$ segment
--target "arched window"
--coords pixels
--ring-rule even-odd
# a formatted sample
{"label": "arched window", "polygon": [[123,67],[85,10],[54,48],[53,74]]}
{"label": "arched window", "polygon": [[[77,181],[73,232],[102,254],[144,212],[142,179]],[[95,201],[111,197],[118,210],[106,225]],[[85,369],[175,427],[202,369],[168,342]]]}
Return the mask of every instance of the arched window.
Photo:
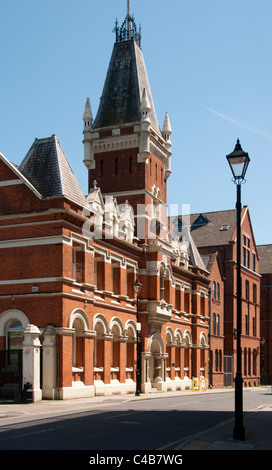
{"label": "arched window", "polygon": [[169,331],[166,336],[166,352],[168,356],[167,355],[166,363],[166,367],[169,368],[171,367],[171,349],[172,339],[171,334]]}
{"label": "arched window", "polygon": [[129,159],[129,173],[132,174],[132,156],[130,156]]}
{"label": "arched window", "polygon": [[127,330],[127,336],[128,336],[126,352],[127,351],[126,363],[126,367],[129,368],[133,368],[134,364],[134,359],[135,339],[135,334],[133,328],[130,326]]}
{"label": "arched window", "polygon": [[115,368],[119,368],[120,360],[120,340],[119,342],[120,335],[120,331],[118,326],[116,325],[114,325],[112,329],[113,338],[112,343],[112,355],[111,366]]}
{"label": "arched window", "polygon": [[215,300],[216,296],[216,284],[217,283],[213,282],[213,297]]}
{"label": "arched window", "polygon": [[7,330],[7,349],[10,350],[15,350],[22,349],[23,337],[23,328],[21,323],[17,320],[14,320],[9,323]]}
{"label": "arched window", "polygon": [[82,319],[78,317],[74,319],[73,328],[75,329],[75,333],[73,337],[73,366],[76,367],[83,367],[83,359],[84,355],[83,348],[83,341],[82,332],[84,329],[84,324]]}
{"label": "arched window", "polygon": [[190,373],[190,344],[191,342],[189,337],[188,334],[185,333],[184,340],[185,345],[184,352],[184,375],[189,377]]}
{"label": "arched window", "polygon": [[181,347],[182,339],[180,335],[178,334],[176,338],[175,356],[175,368],[178,369],[176,368],[180,369],[181,361],[181,355],[180,350],[181,352]]}
{"label": "arched window", "polygon": [[95,326],[96,338],[95,338],[94,359],[94,366],[97,367],[103,368],[104,366],[104,329],[101,323],[97,322]]}

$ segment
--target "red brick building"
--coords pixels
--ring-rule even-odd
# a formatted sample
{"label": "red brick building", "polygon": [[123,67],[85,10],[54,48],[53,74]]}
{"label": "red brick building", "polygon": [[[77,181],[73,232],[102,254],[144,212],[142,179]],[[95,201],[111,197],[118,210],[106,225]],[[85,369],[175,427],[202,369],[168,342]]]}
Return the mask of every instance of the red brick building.
{"label": "red brick building", "polygon": [[[209,273],[188,231],[184,230],[182,239],[169,231],[166,215],[167,201],[167,182],[171,172],[171,128],[167,112],[161,131],[158,124],[140,45],[140,35],[132,18],[128,16],[121,27],[116,26],[116,39],[97,115],[94,120],[88,99],[84,114],[84,163],[88,169],[89,193],[85,198],[56,136],[36,140],[18,168],[0,154],[0,253],[2,268],[0,278],[0,348],[7,351],[23,340],[23,382],[34,380],[36,397],[61,399],[99,394],[131,393],[135,391],[136,367],[136,332],[140,325],[141,345],[142,391],[191,389],[194,378],[209,377]],[[143,285],[139,302],[139,319],[137,327],[136,302],[133,285],[137,278]],[[42,374],[40,383],[32,378],[38,374],[37,352],[42,347]],[[27,362],[32,353],[32,363]]]}
{"label": "red brick building", "polygon": [[[236,343],[235,339],[236,317],[236,210],[229,210],[191,215],[191,235],[201,255],[209,254],[215,250],[218,254],[222,273],[224,280],[224,349],[225,363],[224,367],[225,381],[230,382],[228,376],[236,376]],[[260,385],[260,282],[258,250],[256,245],[248,208],[246,205],[242,210],[241,219],[241,254],[242,314],[241,348],[242,352],[242,374],[245,386]]]}
{"label": "red brick building", "polygon": [[271,325],[272,321],[272,310],[271,306],[272,292],[272,245],[258,245],[258,252],[260,260],[261,288],[261,320],[260,325],[261,347],[261,383],[265,385],[272,385],[272,329]]}
{"label": "red brick building", "polygon": [[210,347],[209,368],[209,384],[211,388],[223,388],[225,385],[232,385],[232,381],[230,384],[226,381],[227,376],[224,376],[224,279],[220,262],[217,251],[214,251],[208,254],[202,256],[203,261],[210,273],[211,285],[210,291],[209,314],[210,320],[209,343]]}

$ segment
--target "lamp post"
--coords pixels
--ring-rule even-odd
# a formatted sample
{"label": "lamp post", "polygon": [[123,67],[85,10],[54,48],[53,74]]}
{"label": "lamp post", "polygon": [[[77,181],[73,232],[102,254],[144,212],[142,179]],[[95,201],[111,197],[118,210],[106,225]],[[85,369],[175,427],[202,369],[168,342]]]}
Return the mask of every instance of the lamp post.
{"label": "lamp post", "polygon": [[237,200],[236,205],[237,227],[237,328],[236,332],[237,338],[237,365],[235,381],[235,423],[233,431],[233,439],[245,440],[245,432],[243,422],[243,383],[241,367],[241,185],[244,180],[248,165],[250,160],[248,154],[242,150],[239,139],[238,138],[234,151],[227,156],[228,161],[233,175],[233,180],[237,187]]}
{"label": "lamp post", "polygon": [[137,323],[136,327],[137,337],[137,355],[136,376],[136,391],[135,396],[139,396],[141,392],[141,339],[140,337],[141,325],[139,322],[139,297],[142,287],[143,287],[139,280],[137,279],[135,283],[133,285],[134,290],[137,296]]}

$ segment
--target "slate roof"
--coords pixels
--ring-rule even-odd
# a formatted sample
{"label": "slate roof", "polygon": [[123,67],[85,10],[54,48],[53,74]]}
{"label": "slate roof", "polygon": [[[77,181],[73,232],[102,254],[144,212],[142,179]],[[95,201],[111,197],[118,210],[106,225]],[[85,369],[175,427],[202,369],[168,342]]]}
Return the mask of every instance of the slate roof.
{"label": "slate roof", "polygon": [[192,266],[195,266],[205,271],[208,271],[206,266],[201,255],[200,254],[197,248],[194,240],[191,233],[190,229],[188,229],[187,225],[183,222],[182,236],[181,238],[184,243],[188,246],[189,261]]}
{"label": "slate roof", "polygon": [[191,231],[191,235],[197,247],[218,246],[227,245],[232,238],[236,227],[236,210],[225,210],[227,211],[208,212],[204,213],[192,214],[190,215]]}
{"label": "slate roof", "polygon": [[151,125],[157,133],[161,133],[158,123],[155,111],[142,51],[135,40],[132,39],[127,41],[116,42],[114,46],[97,115],[93,124],[93,128],[97,128],[137,122],[141,120],[140,106],[142,100],[143,90],[146,89],[147,95],[151,106],[150,117]]}
{"label": "slate roof", "polygon": [[70,165],[60,145],[56,135],[42,139],[36,139],[18,169],[23,175],[36,189],[43,197],[64,196],[83,206],[86,204],[86,199]]}
{"label": "slate roof", "polygon": [[268,274],[272,273],[272,246],[271,244],[269,245],[258,245],[257,247],[259,259],[259,270],[260,274]]}

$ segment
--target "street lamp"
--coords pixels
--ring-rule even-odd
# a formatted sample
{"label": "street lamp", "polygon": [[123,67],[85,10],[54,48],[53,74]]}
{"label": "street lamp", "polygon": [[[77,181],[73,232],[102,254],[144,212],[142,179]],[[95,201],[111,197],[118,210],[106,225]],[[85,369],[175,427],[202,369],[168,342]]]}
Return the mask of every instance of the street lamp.
{"label": "street lamp", "polygon": [[235,423],[233,431],[233,435],[234,439],[245,440],[245,432],[243,422],[243,382],[241,368],[241,184],[244,180],[248,165],[250,160],[248,155],[241,147],[239,139],[237,141],[234,151],[227,156],[228,161],[233,175],[233,180],[237,187],[237,200],[236,204],[237,226],[237,328],[236,332],[237,338],[237,365],[235,383]]}
{"label": "street lamp", "polygon": [[136,327],[137,337],[137,357],[136,378],[136,391],[135,396],[139,396],[141,392],[141,339],[140,337],[141,325],[139,322],[139,297],[142,287],[143,287],[139,280],[137,279],[135,283],[133,285],[134,290],[137,296],[137,323]]}

